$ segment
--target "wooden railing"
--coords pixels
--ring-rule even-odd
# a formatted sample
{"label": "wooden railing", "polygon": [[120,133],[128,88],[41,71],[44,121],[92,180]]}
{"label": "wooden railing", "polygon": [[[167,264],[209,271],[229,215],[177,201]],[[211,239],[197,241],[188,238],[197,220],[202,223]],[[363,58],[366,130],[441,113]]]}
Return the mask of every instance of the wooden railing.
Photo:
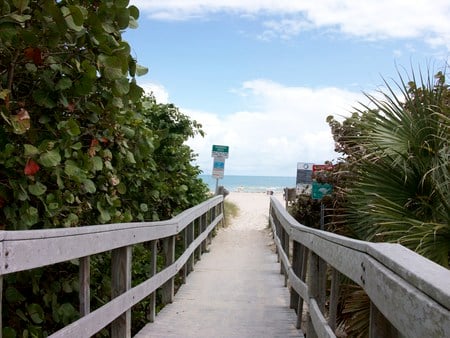
{"label": "wooden railing", "polygon": [[270,221],[285,282],[291,289],[290,305],[297,311],[297,328],[301,328],[303,303],[306,302],[308,306],[306,329],[308,338],[319,337],[335,337],[336,319],[341,273],[363,288],[370,299],[370,337],[430,337],[439,338],[450,337],[450,271],[397,244],[363,242],[301,225],[287,213],[278,200],[272,197],[270,209]]}
{"label": "wooden railing", "polygon": [[[216,196],[201,204],[185,211],[169,221],[116,224],[89,226],[76,228],[24,231],[0,231],[0,292],[2,288],[3,275],[67,261],[79,258],[80,273],[80,308],[81,318],[50,336],[53,337],[90,337],[111,323],[111,337],[122,338],[131,336],[131,308],[146,297],[150,297],[150,322],[155,319],[155,291],[161,287],[163,304],[172,302],[174,293],[174,277],[183,269],[184,278],[193,269],[195,260],[200,258],[201,254],[206,251],[207,242],[211,240],[213,230],[223,217],[223,196]],[[112,292],[111,301],[94,311],[90,312],[90,256],[111,250]],[[148,242],[151,252],[149,279],[131,289],[131,279],[132,245]],[[166,267],[157,273],[156,259],[157,255],[156,244],[158,240],[162,241],[163,253]],[[175,238],[182,235],[184,242],[184,253],[175,261]],[[0,297],[0,337],[1,333],[1,295]]]}

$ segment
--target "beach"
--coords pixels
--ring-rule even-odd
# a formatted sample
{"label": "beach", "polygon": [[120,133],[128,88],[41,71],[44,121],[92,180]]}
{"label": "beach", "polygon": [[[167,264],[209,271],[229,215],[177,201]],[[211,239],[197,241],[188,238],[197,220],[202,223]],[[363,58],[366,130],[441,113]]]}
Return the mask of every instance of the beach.
{"label": "beach", "polygon": [[279,192],[275,192],[272,196],[264,193],[230,192],[228,196],[226,196],[226,200],[234,204],[238,207],[239,211],[238,215],[230,223],[229,228],[235,230],[261,230],[267,228],[268,224],[269,209],[271,196],[275,197],[284,205],[283,193]]}

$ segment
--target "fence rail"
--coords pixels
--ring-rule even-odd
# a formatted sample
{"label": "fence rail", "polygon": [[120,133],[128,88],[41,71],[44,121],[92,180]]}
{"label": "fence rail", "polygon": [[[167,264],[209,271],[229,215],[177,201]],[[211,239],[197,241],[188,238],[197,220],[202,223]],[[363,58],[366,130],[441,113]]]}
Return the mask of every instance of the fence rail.
{"label": "fence rail", "polygon": [[[0,231],[0,291],[2,291],[3,275],[72,260],[79,259],[80,301],[81,318],[50,336],[53,337],[90,337],[111,323],[111,337],[123,338],[131,336],[131,307],[145,298],[150,296],[150,321],[155,319],[155,291],[161,287],[163,304],[172,302],[174,293],[174,278],[183,267],[184,277],[193,270],[195,259],[200,259],[201,254],[206,251],[207,242],[211,240],[212,231],[223,218],[223,196],[216,196],[201,204],[185,211],[170,220],[165,221],[101,225],[89,226],[76,228],[20,231]],[[91,313],[90,308],[90,256],[111,250],[112,292],[111,301]],[[131,254],[133,245],[149,242],[151,254],[150,278],[131,289]],[[156,244],[158,240],[162,241],[162,249],[166,266],[162,271],[156,272]],[[184,253],[175,261],[175,240],[181,233],[184,240]],[[2,300],[0,295],[0,337]]]}
{"label": "fence rail", "polygon": [[319,337],[335,337],[337,307],[339,300],[340,275],[344,275],[363,288],[370,299],[370,337],[450,337],[450,271],[397,244],[363,242],[301,225],[283,208],[279,201],[272,197],[270,208],[270,222],[274,235],[279,259],[281,263],[281,271],[285,276],[286,285],[291,287],[290,306],[298,311],[297,328],[301,328],[303,301],[308,305],[307,325],[306,329],[308,338]]}

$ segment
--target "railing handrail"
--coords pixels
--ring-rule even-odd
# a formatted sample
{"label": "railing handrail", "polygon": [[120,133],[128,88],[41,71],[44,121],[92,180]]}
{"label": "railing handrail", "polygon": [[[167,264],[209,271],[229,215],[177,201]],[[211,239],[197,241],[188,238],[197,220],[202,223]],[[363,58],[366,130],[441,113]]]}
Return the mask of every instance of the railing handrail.
{"label": "railing handrail", "polygon": [[[289,252],[289,239],[306,248],[330,266],[351,279],[365,290],[371,301],[376,307],[400,333],[408,337],[420,337],[424,336],[443,337],[450,337],[450,271],[439,265],[398,244],[382,243],[371,243],[352,239],[332,233],[311,228],[301,225],[290,215],[276,198],[271,197],[270,220],[274,232],[277,248],[284,271],[289,279],[295,292],[310,305],[316,302],[316,297],[311,297],[311,287],[293,269]],[[317,332],[321,332],[326,336],[335,337],[329,328],[323,310],[318,313],[313,313],[316,318],[314,328]]]}
{"label": "railing handrail", "polygon": [[[80,308],[84,306],[81,318],[50,336],[53,337],[86,337],[91,336],[112,322],[117,322],[117,326],[112,332],[112,337],[128,337],[130,333],[130,319],[129,312],[130,308],[149,295],[153,297],[153,317],[154,315],[154,291],[163,286],[167,302],[172,302],[174,289],[173,284],[174,276],[185,266],[185,275],[193,269],[194,255],[199,259],[202,252],[206,251],[206,241],[211,235],[212,231],[223,218],[223,196],[215,196],[204,202],[181,213],[170,220],[154,222],[124,223],[67,228],[18,231],[0,231],[0,287],[3,275],[76,259],[80,259],[80,281],[85,279],[85,285],[80,285]],[[84,304],[89,302],[89,256],[113,250],[113,264],[118,271],[113,273],[113,284],[118,285],[115,296],[106,304],[90,313],[89,306]],[[131,246],[146,242],[152,243],[152,262],[153,266],[150,278],[131,289]],[[166,267],[161,271],[156,272],[156,240],[165,240]],[[175,261],[175,237],[185,230],[185,252]]]}
{"label": "railing handrail", "polygon": [[[223,200],[223,196],[216,196],[196,206],[186,210],[169,220],[152,222],[114,223],[110,224],[85,226],[73,228],[65,228],[30,230],[6,231],[0,231],[0,256],[2,263],[0,267],[0,275],[41,267],[95,254],[111,250],[129,245],[133,245],[178,234],[190,223]],[[81,240],[90,241],[99,245],[80,245]],[[42,251],[49,251],[52,256],[42,255]]]}

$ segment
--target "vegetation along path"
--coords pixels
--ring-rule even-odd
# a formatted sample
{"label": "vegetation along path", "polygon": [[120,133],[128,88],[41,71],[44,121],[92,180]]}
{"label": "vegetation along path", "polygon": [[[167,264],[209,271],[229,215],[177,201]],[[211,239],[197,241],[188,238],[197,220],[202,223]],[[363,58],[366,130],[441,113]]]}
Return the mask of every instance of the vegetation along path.
{"label": "vegetation along path", "polygon": [[232,193],[226,198],[239,206],[239,214],[227,229],[221,229],[210,247],[210,252],[204,255],[195,267],[195,271],[188,276],[187,282],[176,295],[173,303],[165,307],[158,315],[154,323],[150,323],[135,336],[136,338],[159,337],[303,337],[303,333],[295,328],[296,317],[294,311],[289,309],[288,289],[284,287],[284,278],[279,274],[280,268],[272,248],[272,239],[267,229],[268,220],[269,196],[262,194]]}

